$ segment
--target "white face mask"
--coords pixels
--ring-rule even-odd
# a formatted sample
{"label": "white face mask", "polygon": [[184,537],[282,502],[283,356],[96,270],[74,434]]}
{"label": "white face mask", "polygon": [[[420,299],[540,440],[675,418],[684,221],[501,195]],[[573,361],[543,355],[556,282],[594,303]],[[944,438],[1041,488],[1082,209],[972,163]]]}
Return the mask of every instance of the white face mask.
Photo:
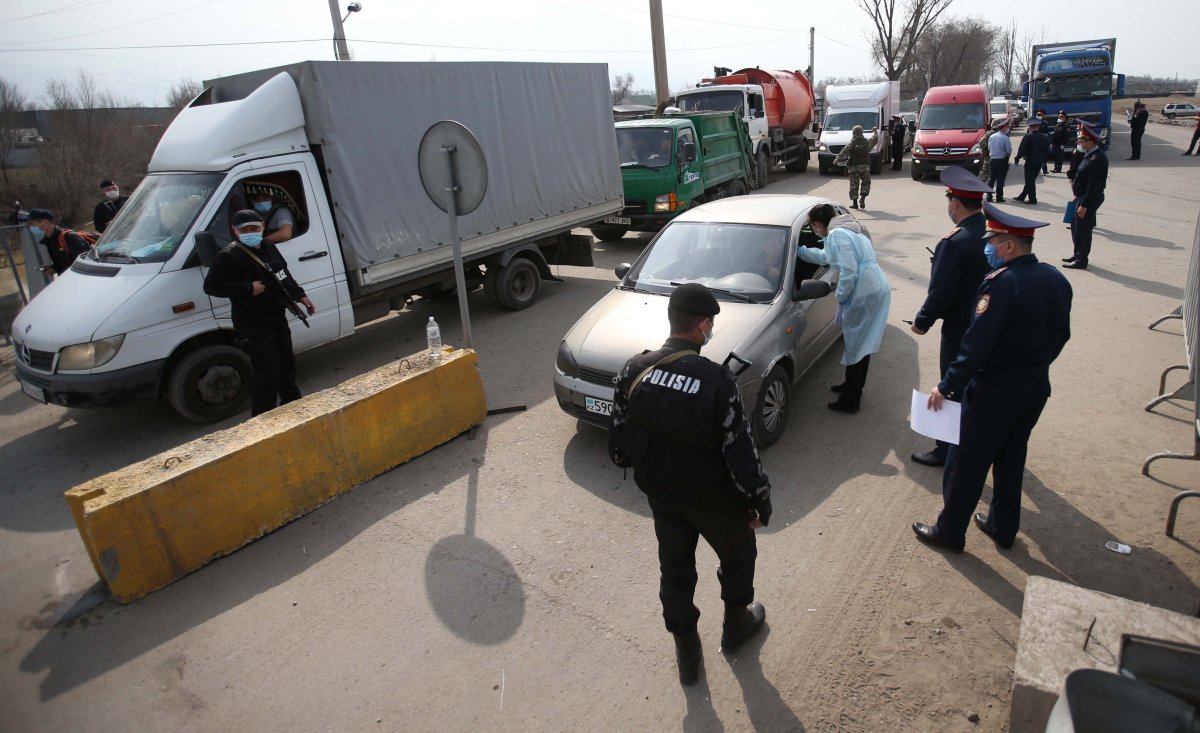
{"label": "white face mask", "polygon": [[105,191],[105,196],[109,199],[114,200],[119,197],[119,190],[111,190],[109,191]]}

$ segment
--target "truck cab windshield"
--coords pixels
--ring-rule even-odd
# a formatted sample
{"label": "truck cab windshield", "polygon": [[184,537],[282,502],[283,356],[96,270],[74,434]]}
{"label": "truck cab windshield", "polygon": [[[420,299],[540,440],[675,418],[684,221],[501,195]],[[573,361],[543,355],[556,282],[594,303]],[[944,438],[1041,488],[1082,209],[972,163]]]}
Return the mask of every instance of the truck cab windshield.
{"label": "truck cab windshield", "polygon": [[745,96],[741,90],[723,90],[683,95],[676,98],[676,105],[682,112],[711,111],[733,111],[745,108]]}
{"label": "truck cab windshield", "polygon": [[856,125],[861,125],[865,133],[878,125],[878,115],[872,111],[859,111],[857,112],[834,112],[827,115],[823,129],[831,132],[846,131],[850,130]]}
{"label": "truck cab windshield", "polygon": [[671,163],[674,138],[674,129],[667,127],[642,127],[638,128],[617,128],[616,135],[621,168],[643,167],[648,168],[663,168]]}
{"label": "truck cab windshield", "polygon": [[920,113],[919,126],[921,130],[950,130],[954,129],[973,130],[983,129],[985,123],[982,104],[959,104],[931,104],[923,106]]}
{"label": "truck cab windshield", "polygon": [[1040,101],[1086,99],[1111,96],[1112,90],[1111,76],[1107,74],[1070,77],[1054,77],[1037,80],[1034,97]]}
{"label": "truck cab windshield", "polygon": [[224,173],[197,173],[193,174],[158,174],[149,176],[140,184],[95,248],[95,257],[103,261],[138,262],[163,262],[171,257],[198,214],[224,177]]}

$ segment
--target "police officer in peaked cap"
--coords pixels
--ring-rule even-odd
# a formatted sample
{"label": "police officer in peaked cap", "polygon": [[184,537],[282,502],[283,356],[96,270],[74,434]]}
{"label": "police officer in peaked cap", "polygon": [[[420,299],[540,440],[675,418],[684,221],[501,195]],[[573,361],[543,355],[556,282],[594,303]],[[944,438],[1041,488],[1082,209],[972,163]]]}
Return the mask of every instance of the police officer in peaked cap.
{"label": "police officer in peaked cap", "polygon": [[[939,375],[944,375],[959,349],[963,337],[970,323],[976,300],[975,295],[984,277],[991,269],[984,253],[985,220],[982,209],[984,195],[992,192],[991,188],[962,167],[949,167],[941,173],[940,179],[947,187],[945,194],[947,215],[956,226],[943,236],[935,248],[927,296],[909,329],[917,335],[924,335],[936,321],[941,320],[939,362]],[[912,460],[923,465],[940,466],[945,464],[949,443],[938,441],[931,451],[911,454]]]}
{"label": "police officer in peaked cap", "polygon": [[[973,515],[975,525],[1004,550],[1012,547],[1019,528],[1022,482],[1029,438],[1050,395],[1049,368],[1069,338],[1072,288],[1058,268],[1038,261],[1032,250],[1034,231],[1047,223],[1021,218],[986,203],[986,257],[995,269],[986,276],[978,291],[973,318],[954,360],[928,398],[929,409],[941,410],[945,399],[962,401],[959,444],[950,448],[943,477],[943,508],[935,524],[913,523],[913,530],[921,541],[957,552],[964,550],[966,531]],[[988,512],[975,512],[989,469],[992,473],[993,494]]]}
{"label": "police officer in peaked cap", "polygon": [[676,287],[668,302],[669,337],[660,349],[633,356],[616,379],[609,443],[610,458],[620,467],[633,467],[636,485],[647,495],[657,536],[660,567],[660,596],[666,628],[674,635],[681,684],[690,685],[698,681],[703,649],[696,627],[700,614],[693,601],[697,579],[695,553],[700,536],[712,547],[720,560],[718,578],[725,607],[722,649],[730,653],[754,635],[762,626],[766,610],[754,598],[754,574],[757,552],[754,530],[768,524],[771,515],[770,484],[757,453],[732,372],[698,353],[711,338],[720,306],[713,294],[701,284],[690,283]]}

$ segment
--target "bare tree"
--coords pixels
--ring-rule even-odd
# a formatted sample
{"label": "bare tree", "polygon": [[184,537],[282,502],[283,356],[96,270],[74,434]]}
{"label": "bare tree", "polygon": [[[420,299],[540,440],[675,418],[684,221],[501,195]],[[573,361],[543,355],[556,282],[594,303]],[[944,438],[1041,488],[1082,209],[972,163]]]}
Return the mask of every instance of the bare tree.
{"label": "bare tree", "polygon": [[173,109],[180,110],[186,106],[197,96],[203,91],[203,86],[198,82],[190,78],[185,77],[177,84],[172,86],[168,93],[166,102],[168,107]]}
{"label": "bare tree", "polygon": [[1014,68],[1019,81],[1029,81],[1033,70],[1031,66],[1032,62],[1032,46],[1046,42],[1046,33],[1043,28],[1037,31],[1024,33],[1019,43],[1016,43],[1016,53]]}
{"label": "bare tree", "polygon": [[632,89],[634,81],[634,74],[628,73],[615,76],[611,90],[611,101],[612,105],[618,105],[626,99]]}
{"label": "bare tree", "polygon": [[875,59],[889,80],[899,80],[910,64],[918,43],[929,28],[954,0],[904,0],[904,7],[898,9],[899,0],[856,0],[859,7],[869,15],[875,27],[875,37],[871,40]]}
{"label": "bare tree", "polygon": [[0,78],[0,172],[6,186],[11,185],[9,172],[10,158],[19,141],[22,114],[27,108],[26,96],[12,83]]}
{"label": "bare tree", "polygon": [[919,89],[955,84],[980,83],[996,64],[996,47],[990,40],[1000,33],[999,29],[984,20],[976,18],[956,18],[934,24],[923,34],[912,55],[912,61],[906,72],[909,83]]}
{"label": "bare tree", "polygon": [[999,75],[1003,82],[1003,89],[1009,91],[1013,90],[1014,72],[1018,56],[1023,53],[1017,45],[1017,29],[1015,19],[1005,31],[1004,35],[997,38],[994,51],[995,60],[994,69]]}

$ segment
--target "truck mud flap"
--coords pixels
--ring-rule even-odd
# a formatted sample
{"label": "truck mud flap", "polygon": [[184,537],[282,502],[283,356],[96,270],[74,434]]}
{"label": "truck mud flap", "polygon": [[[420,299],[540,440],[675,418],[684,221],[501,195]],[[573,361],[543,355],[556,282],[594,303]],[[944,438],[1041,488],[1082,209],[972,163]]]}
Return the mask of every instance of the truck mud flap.
{"label": "truck mud flap", "polygon": [[592,237],[587,235],[566,234],[560,236],[556,245],[542,249],[549,264],[588,267],[593,266]]}

